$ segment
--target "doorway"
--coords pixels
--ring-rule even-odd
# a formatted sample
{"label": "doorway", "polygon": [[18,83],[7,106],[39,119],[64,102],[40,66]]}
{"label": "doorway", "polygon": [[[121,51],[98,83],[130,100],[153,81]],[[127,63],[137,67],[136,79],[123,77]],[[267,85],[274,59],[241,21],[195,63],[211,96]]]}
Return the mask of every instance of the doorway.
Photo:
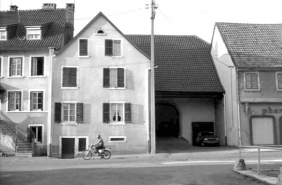
{"label": "doorway", "polygon": [[252,117],[251,120],[251,144],[254,145],[274,145],[275,143],[275,137],[274,130],[275,132],[274,118],[272,117]]}
{"label": "doorway", "polygon": [[75,156],[75,138],[61,138],[62,140],[61,139],[62,153],[62,157],[60,157],[66,159],[69,158],[74,158]]}
{"label": "doorway", "polygon": [[279,123],[280,122],[279,124],[280,132],[280,145],[282,145],[282,117],[281,115]]}
{"label": "doorway", "polygon": [[34,138],[34,142],[37,143],[41,143],[42,145],[43,141],[43,126],[33,125],[31,126],[29,126],[30,132],[31,130],[30,136],[31,134],[30,138]]}
{"label": "doorway", "polygon": [[192,122],[192,138],[193,146],[196,146],[196,138],[199,132],[203,131],[214,132],[214,123],[212,122]]}

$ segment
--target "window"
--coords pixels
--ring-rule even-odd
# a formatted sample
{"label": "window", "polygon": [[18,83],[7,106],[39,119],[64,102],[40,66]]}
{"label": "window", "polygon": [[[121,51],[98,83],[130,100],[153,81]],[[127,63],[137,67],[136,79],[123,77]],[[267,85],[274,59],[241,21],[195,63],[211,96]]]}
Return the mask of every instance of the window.
{"label": "window", "polygon": [[5,30],[0,30],[0,40],[7,40],[7,31]]}
{"label": "window", "polygon": [[259,90],[259,76],[257,75],[260,75],[256,72],[252,72],[254,73],[245,73],[245,89]]}
{"label": "window", "polygon": [[125,69],[123,68],[104,68],[103,81],[103,87],[108,88],[125,88]]}
{"label": "window", "polygon": [[81,151],[85,151],[86,149],[86,145],[87,147],[86,142],[86,138],[78,138],[78,151],[80,152]]}
{"label": "window", "polygon": [[105,55],[108,56],[122,56],[122,51],[121,47],[122,43],[121,45],[121,40],[105,40]]}
{"label": "window", "polygon": [[276,76],[277,90],[281,91],[280,90],[282,91],[282,72],[277,72],[276,75]]}
{"label": "window", "polygon": [[3,65],[2,67],[3,63],[3,59],[4,58],[0,57],[0,79],[3,75]]}
{"label": "window", "polygon": [[11,91],[9,92],[8,93],[8,111],[20,111],[21,109],[21,92],[19,91]]}
{"label": "window", "polygon": [[33,91],[31,92],[30,93],[30,111],[41,111],[39,110],[43,111],[43,91]]}
{"label": "window", "polygon": [[103,106],[103,122],[106,123],[130,123],[131,121],[131,104],[129,103],[122,103],[116,102],[118,103],[104,103]]}
{"label": "window", "polygon": [[103,36],[107,35],[103,29],[98,29],[96,33],[96,35],[103,35]]}
{"label": "window", "polygon": [[55,103],[55,122],[57,123],[66,122],[70,122],[83,123],[83,103],[78,103],[64,102],[62,103]]}
{"label": "window", "polygon": [[14,58],[10,58],[9,74],[9,76],[13,77],[22,76],[22,67],[23,69],[22,64],[23,64],[22,60],[22,57],[12,57]]}
{"label": "window", "polygon": [[109,142],[126,142],[126,136],[109,136]]}
{"label": "window", "polygon": [[79,39],[79,56],[88,56],[88,40],[86,39]]}
{"label": "window", "polygon": [[62,87],[77,87],[77,68],[79,67],[62,67]]}
{"label": "window", "polygon": [[41,29],[27,29],[27,40],[37,40],[41,39]]}
{"label": "window", "polygon": [[44,57],[31,57],[31,76],[44,76]]}

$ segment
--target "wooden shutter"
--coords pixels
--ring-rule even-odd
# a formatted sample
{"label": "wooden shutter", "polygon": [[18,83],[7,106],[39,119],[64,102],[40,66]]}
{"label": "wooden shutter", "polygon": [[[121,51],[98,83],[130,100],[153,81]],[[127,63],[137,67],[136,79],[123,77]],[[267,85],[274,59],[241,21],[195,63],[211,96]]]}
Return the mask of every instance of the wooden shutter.
{"label": "wooden shutter", "polygon": [[[37,70],[38,62],[37,58],[32,58],[31,74],[31,76],[37,75]],[[35,72],[36,70],[36,74]]]}
{"label": "wooden shutter", "polygon": [[131,123],[132,122],[131,115],[131,104],[129,103],[125,103],[125,122],[127,123]]}
{"label": "wooden shutter", "polygon": [[103,123],[109,123],[110,121],[110,104],[108,103],[103,103]]}
{"label": "wooden shutter", "polygon": [[34,93],[30,92],[30,111],[32,111],[32,106],[33,98],[33,94]]}
{"label": "wooden shutter", "polygon": [[61,103],[55,103],[55,113],[54,120],[55,118],[55,123],[61,123]]}
{"label": "wooden shutter", "polygon": [[76,117],[77,121],[76,119],[77,123],[83,123],[83,103],[77,103],[77,113],[76,111],[77,115],[77,119]]}
{"label": "wooden shutter", "polygon": [[8,111],[12,110],[11,109],[11,92],[8,92]]}
{"label": "wooden shutter", "polygon": [[[277,77],[278,89],[282,89],[282,73],[277,73]],[[282,136],[281,137],[282,139]]]}
{"label": "wooden shutter", "polygon": [[88,54],[88,40],[86,39],[80,39],[79,41],[80,47],[79,45],[80,51],[79,52],[79,56],[87,56]]}
{"label": "wooden shutter", "polygon": [[63,68],[63,79],[62,86],[65,87],[69,87],[70,82],[69,75],[70,68]]}
{"label": "wooden shutter", "polygon": [[12,58],[10,58],[9,71],[9,76],[12,76]]}
{"label": "wooden shutter", "polygon": [[124,72],[124,68],[118,68],[118,87],[125,87],[125,86],[124,79],[125,81]]}
{"label": "wooden shutter", "polygon": [[77,87],[77,68],[69,68],[69,83],[70,81],[69,87]]}
{"label": "wooden shutter", "polygon": [[44,102],[43,99],[44,98],[43,95],[43,91],[39,91],[38,94],[38,108],[41,103],[41,109],[40,107],[41,111],[43,111],[43,105],[44,107],[43,102]]}
{"label": "wooden shutter", "polygon": [[110,85],[110,69],[108,68],[104,68],[103,71],[103,86],[104,88],[108,88]]}
{"label": "wooden shutter", "polygon": [[105,55],[108,56],[112,56],[113,54],[113,41],[111,40],[105,40]]}
{"label": "wooden shutter", "polygon": [[19,111],[21,111],[21,92],[18,92],[19,96]]}
{"label": "wooden shutter", "polygon": [[19,58],[20,62],[21,69],[20,72],[20,76],[22,76],[23,72],[23,63],[22,58]]}
{"label": "wooden shutter", "polygon": [[257,73],[253,73],[251,74],[252,78],[251,76],[252,85],[252,89],[258,89],[258,74]]}
{"label": "wooden shutter", "polygon": [[246,85],[246,89],[251,89],[251,74],[247,73],[245,75]]}

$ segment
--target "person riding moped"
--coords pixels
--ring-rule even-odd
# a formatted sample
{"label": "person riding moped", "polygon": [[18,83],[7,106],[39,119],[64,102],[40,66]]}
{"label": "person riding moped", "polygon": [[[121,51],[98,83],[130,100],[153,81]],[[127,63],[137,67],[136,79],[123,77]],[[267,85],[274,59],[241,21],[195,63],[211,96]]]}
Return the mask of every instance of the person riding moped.
{"label": "person riding moped", "polygon": [[99,154],[100,155],[99,149],[100,150],[104,149],[104,142],[99,133],[96,137],[98,140],[94,145],[96,150],[95,152]]}

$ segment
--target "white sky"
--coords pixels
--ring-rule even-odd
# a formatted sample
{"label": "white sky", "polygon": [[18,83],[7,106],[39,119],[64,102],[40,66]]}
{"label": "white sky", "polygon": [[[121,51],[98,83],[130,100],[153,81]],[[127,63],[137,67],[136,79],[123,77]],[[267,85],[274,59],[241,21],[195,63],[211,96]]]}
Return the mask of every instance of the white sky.
{"label": "white sky", "polygon": [[[154,0],[159,7],[156,11],[155,28],[155,34],[168,35],[195,35],[211,43],[214,24],[216,22],[258,23],[282,23],[282,0]],[[150,18],[151,14],[151,9],[145,9],[145,4],[150,4],[152,0],[65,0],[0,0],[0,11],[8,10],[11,4],[19,6],[19,10],[34,9],[41,9],[43,3],[56,3],[58,8],[65,8],[66,3],[75,3],[75,35],[94,17],[101,11],[125,34],[151,34],[151,22]]]}

